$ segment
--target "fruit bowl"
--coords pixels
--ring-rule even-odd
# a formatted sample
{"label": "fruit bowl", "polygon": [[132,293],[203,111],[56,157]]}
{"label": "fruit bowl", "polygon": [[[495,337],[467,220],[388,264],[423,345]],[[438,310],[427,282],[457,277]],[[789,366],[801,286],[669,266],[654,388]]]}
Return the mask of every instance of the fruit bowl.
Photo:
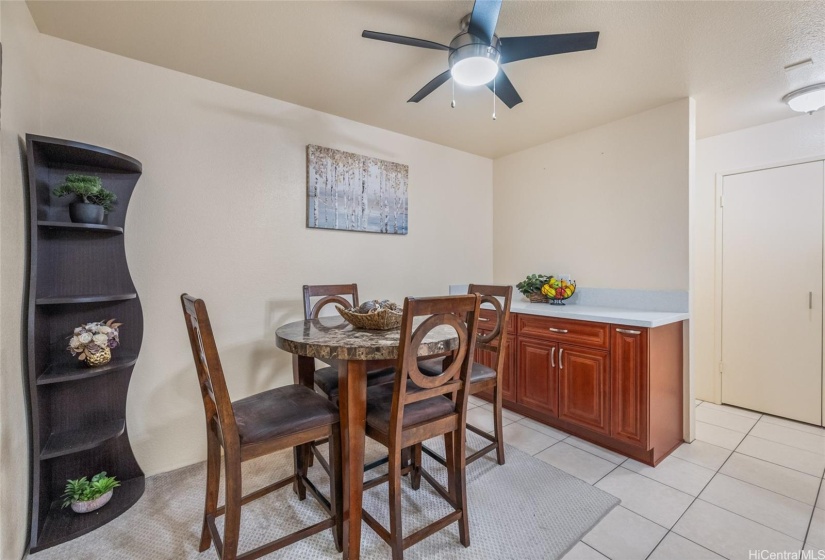
{"label": "fruit bowl", "polygon": [[541,287],[541,293],[548,298],[551,305],[565,305],[563,301],[568,299],[575,293],[576,287],[576,282],[572,280],[560,279],[550,276],[546,284]]}

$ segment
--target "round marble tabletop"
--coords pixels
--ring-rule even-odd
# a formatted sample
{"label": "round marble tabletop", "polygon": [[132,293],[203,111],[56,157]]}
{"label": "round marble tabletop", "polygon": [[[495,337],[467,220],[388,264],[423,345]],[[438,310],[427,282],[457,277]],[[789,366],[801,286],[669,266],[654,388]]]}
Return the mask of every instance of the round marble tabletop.
{"label": "round marble tabletop", "polygon": [[[322,359],[357,360],[374,360],[397,359],[400,340],[400,329],[387,330],[383,331],[356,329],[340,317],[330,316],[311,320],[304,320],[286,324],[276,329],[276,343],[279,348],[294,354]],[[418,356],[429,356],[451,351],[458,347],[458,337],[456,332],[451,326],[441,325],[432,329],[423,340],[418,350]],[[424,318],[416,318],[414,326],[418,325]]]}

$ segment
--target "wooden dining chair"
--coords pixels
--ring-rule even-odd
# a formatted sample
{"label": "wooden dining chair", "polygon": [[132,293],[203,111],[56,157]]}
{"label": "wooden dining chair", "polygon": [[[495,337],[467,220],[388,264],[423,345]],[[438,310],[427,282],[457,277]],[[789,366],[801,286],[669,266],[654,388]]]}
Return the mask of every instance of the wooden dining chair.
{"label": "wooden dining chair", "polygon": [[[303,296],[305,319],[316,319],[327,305],[336,304],[346,308],[359,306],[359,301],[357,284],[325,285],[303,285]],[[336,404],[338,399],[338,374],[337,361],[333,359],[325,360],[330,365],[316,370],[314,376],[315,386]],[[372,370],[367,372],[367,385],[371,386],[385,383],[391,383],[394,379],[394,368],[390,367]],[[321,297],[313,305],[312,301],[314,297]]]}
{"label": "wooden dining chair", "polygon": [[[234,402],[230,399],[205,303],[201,300],[183,293],[181,301],[205,411],[207,434],[207,475],[206,496],[199,551],[206,551],[213,541],[220,560],[251,559],[258,558],[324,530],[330,528],[338,551],[342,551],[342,488],[338,465],[340,454],[339,412],[333,404],[307,387],[294,385],[276,388]],[[308,489],[330,516],[315,524],[238,555],[241,506],[290,484],[296,489],[300,500],[304,500]],[[244,496],[242,492],[241,464],[246,461],[289,448],[294,450],[294,473],[288,477]],[[330,442],[330,457],[333,462],[329,501],[307,477],[305,446],[321,437],[328,437]],[[225,474],[225,505],[218,507],[222,449]],[[225,514],[223,538],[217,528],[216,518]]]}
{"label": "wooden dining chair", "polygon": [[[364,490],[389,482],[390,526],[387,530],[365,510],[362,519],[392,548],[392,560],[401,560],[405,549],[455,522],[459,525],[460,543],[466,547],[470,544],[465,471],[465,446],[469,377],[472,366],[481,297],[476,294],[427,298],[406,298],[404,304],[399,351],[394,383],[375,386],[367,390],[366,435],[387,447],[389,456],[389,473],[364,483]],[[402,530],[401,507],[401,476],[417,468],[423,477],[455,510],[404,538]],[[452,363],[438,375],[425,375],[419,370],[417,357],[419,348],[426,335],[435,327],[451,327],[457,332],[458,342]],[[446,489],[419,465],[404,466],[402,449],[413,447],[428,439],[444,435],[448,485]],[[427,316],[414,331],[413,320],[420,316]]]}
{"label": "wooden dining chair", "polygon": [[[494,431],[492,435],[481,429],[468,423],[467,429],[491,442],[483,448],[475,452],[466,459],[469,464],[495,450],[498,464],[505,465],[505,454],[503,434],[502,405],[502,377],[507,350],[507,326],[509,322],[512,297],[512,286],[497,286],[469,284],[468,293],[476,293],[481,296],[482,305],[486,305],[494,310],[495,322],[491,328],[487,324],[488,318],[480,317],[480,328],[476,335],[476,350],[491,355],[493,368],[474,360],[470,378],[469,394],[473,395],[485,391],[493,391],[493,405]],[[429,375],[439,375],[443,370],[444,358],[421,360],[418,365],[422,372]],[[442,465],[446,465],[446,459],[424,446],[422,450]],[[420,458],[420,452],[416,449],[412,456]]]}
{"label": "wooden dining chair", "polygon": [[[322,311],[327,305],[336,304],[346,308],[359,306],[359,301],[357,284],[321,285],[303,285],[303,298],[305,319],[317,319]],[[316,389],[323,393],[331,401],[337,405],[338,401],[339,387],[337,360],[331,359],[324,359],[329,366],[317,369],[314,373],[314,382]],[[394,368],[390,367],[372,370],[367,372],[367,385],[372,386],[387,383],[392,383],[394,379]],[[316,457],[321,465],[329,474],[329,466],[318,447],[326,443],[326,438],[312,443],[307,461],[311,467],[314,463]],[[386,463],[386,459],[381,459],[366,466],[367,471]],[[299,383],[297,370],[295,374],[295,383]],[[313,303],[312,298],[320,298]]]}

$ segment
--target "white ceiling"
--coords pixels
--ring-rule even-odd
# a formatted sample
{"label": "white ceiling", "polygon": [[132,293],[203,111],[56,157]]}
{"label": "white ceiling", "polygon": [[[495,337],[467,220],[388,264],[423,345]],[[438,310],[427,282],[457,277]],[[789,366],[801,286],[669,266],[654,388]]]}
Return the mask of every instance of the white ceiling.
{"label": "white ceiling", "polygon": [[[497,157],[692,95],[697,101],[697,136],[702,137],[795,116],[779,99],[790,90],[825,79],[825,2],[627,1],[600,2],[504,1],[497,31],[500,37],[599,30],[601,34],[597,50],[521,61],[504,67],[525,102],[511,110],[499,103],[496,122],[491,120],[492,95],[486,87],[456,91],[457,109],[451,109],[449,82],[416,106],[405,101],[433,77],[447,68],[447,53],[362,39],[363,28],[448,43],[458,31],[458,20],[472,9],[473,1],[353,1],[239,2],[33,1],[27,2],[40,32],[481,155]],[[815,64],[786,74],[783,66],[811,57]]]}

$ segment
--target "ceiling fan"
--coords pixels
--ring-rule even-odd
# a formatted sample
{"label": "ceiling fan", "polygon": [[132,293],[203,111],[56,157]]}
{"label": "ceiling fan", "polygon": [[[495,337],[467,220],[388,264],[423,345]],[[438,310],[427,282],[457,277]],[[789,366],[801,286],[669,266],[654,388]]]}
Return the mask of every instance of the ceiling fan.
{"label": "ceiling fan", "polygon": [[595,49],[598,41],[599,32],[591,32],[500,38],[494,34],[503,0],[475,0],[472,12],[461,20],[462,31],[451,40],[449,46],[426,40],[385,33],[364,30],[361,37],[405,45],[437,50],[448,51],[449,69],[438,75],[411,97],[408,102],[419,102],[442,85],[451,77],[459,84],[467,86],[485,85],[511,109],[523,101],[500,65],[531,58]]}

